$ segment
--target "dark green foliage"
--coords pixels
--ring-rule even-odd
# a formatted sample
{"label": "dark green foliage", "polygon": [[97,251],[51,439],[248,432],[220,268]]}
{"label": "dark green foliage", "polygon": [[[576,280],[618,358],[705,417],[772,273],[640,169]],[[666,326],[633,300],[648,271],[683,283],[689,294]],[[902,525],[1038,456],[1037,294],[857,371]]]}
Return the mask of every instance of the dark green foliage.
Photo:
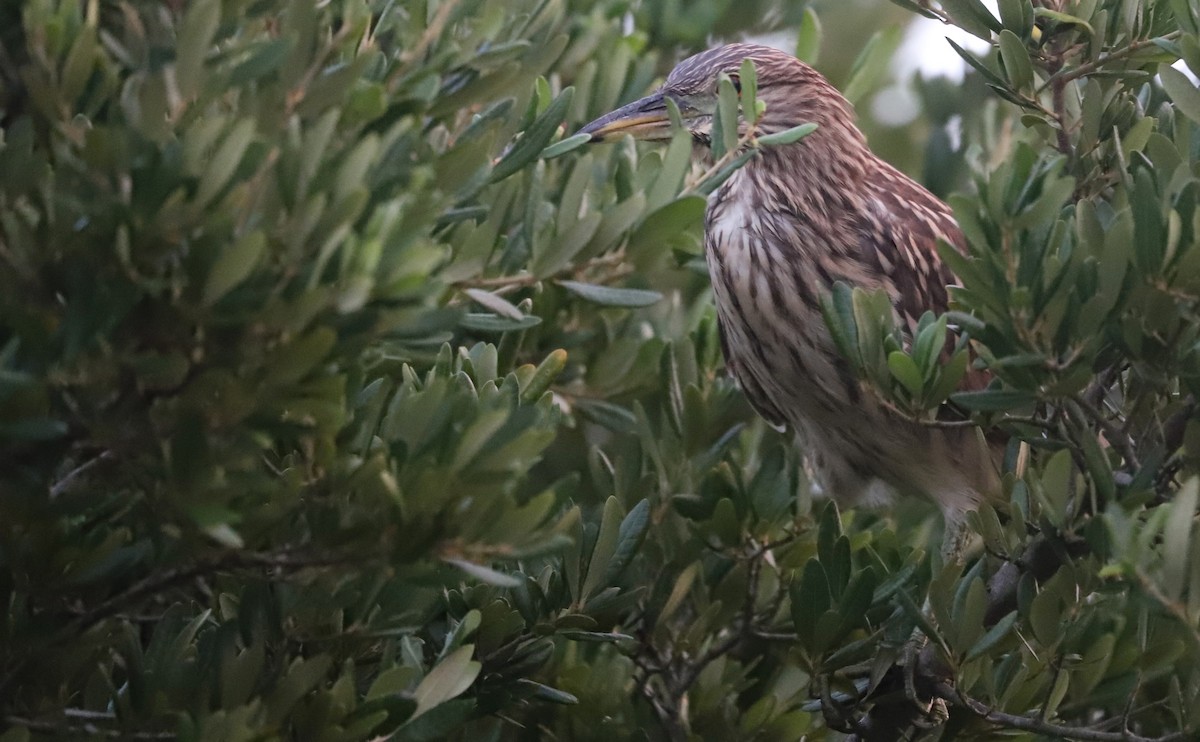
{"label": "dark green foliage", "polygon": [[[1005,727],[1050,735],[1072,726],[1159,736],[1200,726],[1200,537],[1196,532],[1200,298],[1196,89],[1163,61],[1200,67],[1199,21],[1187,2],[1082,2],[1060,12],[1012,0],[995,19],[978,2],[899,3],[996,41],[959,98],[948,82],[923,85],[933,123],[961,116],[967,150],[931,138],[939,191],[970,171],[953,203],[971,245],[967,256],[943,251],[962,280],[953,313],[923,318],[914,338],[901,335],[880,296],[846,287],[826,297],[826,320],[868,389],[923,421],[946,401],[989,430],[1015,434],[1002,497],[971,520],[982,543],[961,566],[935,558],[937,515],[915,500],[888,514],[812,504],[799,451],[756,419],[724,373],[699,245],[705,193],[763,147],[799,140],[805,126],[741,148],[728,121],[725,158],[701,173],[684,135],[662,148],[588,147],[568,136],[579,124],[644,92],[685,47],[771,25],[802,28],[800,50],[811,59],[836,15],[794,3],[453,0],[309,3],[200,0],[184,3],[32,1],[0,13],[0,739],[107,737],[202,740],[303,739],[836,739],[904,699],[898,664],[918,627],[947,673],[948,736],[986,740]],[[830,63],[860,101],[876,86],[900,32],[891,28]],[[971,362],[995,375],[987,390],[956,392]],[[1017,562],[1009,604],[995,604],[988,587]],[[743,70],[741,106],[755,109],[753,70]],[[740,105],[727,83],[726,118]]]}

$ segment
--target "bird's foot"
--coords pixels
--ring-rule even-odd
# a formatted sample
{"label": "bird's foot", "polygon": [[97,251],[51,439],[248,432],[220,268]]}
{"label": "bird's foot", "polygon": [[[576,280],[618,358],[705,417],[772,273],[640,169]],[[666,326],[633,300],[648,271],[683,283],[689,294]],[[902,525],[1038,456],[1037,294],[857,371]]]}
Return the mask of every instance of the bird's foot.
{"label": "bird's foot", "polygon": [[929,639],[918,631],[905,643],[903,663],[903,675],[905,695],[918,712],[912,722],[919,729],[932,729],[946,722],[949,717],[949,708],[946,701],[932,692],[935,670],[929,650]]}

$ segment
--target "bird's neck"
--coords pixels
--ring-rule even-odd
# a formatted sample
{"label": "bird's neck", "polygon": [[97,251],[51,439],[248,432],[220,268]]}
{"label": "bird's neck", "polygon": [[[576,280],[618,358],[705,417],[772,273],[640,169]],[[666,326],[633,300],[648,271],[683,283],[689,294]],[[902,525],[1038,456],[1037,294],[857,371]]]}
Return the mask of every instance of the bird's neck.
{"label": "bird's neck", "polygon": [[871,210],[883,165],[867,148],[864,137],[852,124],[825,119],[811,135],[793,144],[766,148],[730,178],[710,198],[706,223],[709,257],[717,266],[726,265],[734,279],[728,286],[732,295],[752,290],[756,274],[769,275],[786,266],[796,274],[789,278],[794,286],[827,286],[838,279],[865,286],[873,285],[857,255],[861,226],[872,218]]}
{"label": "bird's neck", "polygon": [[856,125],[853,106],[835,89],[822,81],[816,85],[820,94],[793,94],[784,99],[768,101],[766,115],[759,126],[762,135],[784,131],[803,123],[817,124],[817,130],[794,144],[765,148],[761,156],[746,167],[757,180],[778,178],[784,191],[778,200],[781,206],[790,207],[786,191],[791,191],[799,201],[823,210],[842,201],[847,193],[861,193],[869,189],[878,161],[869,148],[865,137]]}
{"label": "bird's neck", "polygon": [[756,209],[821,221],[832,225],[845,219],[856,219],[864,206],[863,197],[873,190],[873,180],[878,177],[878,160],[867,148],[858,131],[852,127],[850,131],[835,132],[828,128],[819,129],[808,137],[794,144],[764,149],[760,155],[749,163],[727,184],[726,197],[740,198],[758,193],[753,199]]}

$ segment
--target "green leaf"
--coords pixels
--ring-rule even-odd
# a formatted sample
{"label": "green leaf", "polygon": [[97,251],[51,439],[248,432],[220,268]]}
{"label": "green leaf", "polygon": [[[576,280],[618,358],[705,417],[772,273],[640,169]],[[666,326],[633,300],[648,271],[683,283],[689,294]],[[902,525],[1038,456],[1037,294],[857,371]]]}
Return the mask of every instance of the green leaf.
{"label": "green leaf", "polygon": [[1065,521],[1068,503],[1073,486],[1074,472],[1074,465],[1070,450],[1063,450],[1054,454],[1046,464],[1041,477],[1040,486],[1035,489],[1044,501],[1045,513],[1050,521],[1056,525],[1062,525]]}
{"label": "green leaf", "polygon": [[562,705],[575,705],[579,702],[577,697],[572,694],[534,681],[526,678],[519,678],[515,681],[518,686],[532,691],[532,698]]}
{"label": "green leaf", "polygon": [[929,8],[921,5],[913,0],[889,0],[894,4],[899,6],[909,11],[923,16],[932,20],[941,20],[940,16]]}
{"label": "green leaf", "polygon": [[1005,390],[989,390],[966,392],[962,392],[950,395],[951,401],[969,410],[986,412],[1018,409],[1032,404],[1036,399],[1032,393],[1021,390]]}
{"label": "green leaf", "polygon": [[615,432],[630,434],[635,433],[637,424],[635,416],[625,407],[604,400],[581,398],[574,401],[574,407],[589,419]]}
{"label": "green leaf", "polygon": [[824,320],[841,355],[848,360],[857,361],[859,356],[858,347],[858,329],[854,313],[853,296],[851,288],[845,282],[837,281],[829,293],[821,295],[821,307]]}
{"label": "green leaf", "polygon": [[533,404],[542,396],[565,367],[568,355],[564,349],[555,349],[537,367],[534,373],[522,386],[520,399],[523,404]]}
{"label": "green leaf", "polygon": [[893,25],[874,34],[864,47],[853,64],[843,94],[851,103],[855,103],[865,94],[874,88],[882,75],[887,70],[902,37],[903,27],[899,25]]}
{"label": "green leaf", "polygon": [[1194,122],[1200,123],[1200,92],[1187,76],[1170,66],[1162,65],[1159,69],[1159,74],[1163,87],[1170,96],[1172,100],[1185,115]]}
{"label": "green leaf", "polygon": [[1109,457],[1095,435],[1085,433],[1080,436],[1080,444],[1090,477],[1098,495],[1105,501],[1111,500],[1116,495],[1116,486]]}
{"label": "green leaf", "polygon": [[613,552],[604,579],[604,583],[610,585],[617,581],[642,544],[647,533],[650,523],[650,500],[644,499],[637,503],[622,520]]}
{"label": "green leaf", "polygon": [[69,426],[63,421],[40,417],[11,422],[0,422],[0,438],[22,441],[49,441],[64,437],[69,431]]}
{"label": "green leaf", "polygon": [[489,179],[493,183],[507,178],[538,158],[544,151],[556,131],[565,119],[569,111],[574,92],[574,87],[567,87],[562,91],[539,117],[525,130],[517,141],[494,168]]}
{"label": "green leaf", "polygon": [[594,212],[584,216],[565,233],[560,235],[551,241],[551,248],[547,251],[536,255],[529,268],[534,275],[540,277],[551,276],[565,269],[578,254],[584,249],[597,233],[604,216],[600,213]]}
{"label": "green leaf", "polygon": [[1013,611],[1002,618],[978,640],[966,655],[966,660],[971,660],[986,653],[1000,642],[1012,630],[1017,618],[1017,612]]}
{"label": "green leaf", "polygon": [[941,4],[943,8],[960,27],[978,37],[990,41],[992,33],[999,33],[1002,28],[1001,24],[979,0],[942,0]]}
{"label": "green leaf", "polygon": [[556,158],[580,148],[587,144],[591,139],[591,135],[583,133],[579,133],[563,139],[545,148],[540,155],[541,159],[547,160]]}
{"label": "green leaf", "polygon": [[539,325],[542,321],[540,317],[529,315],[520,320],[496,316],[492,314],[472,313],[467,313],[459,321],[460,326],[465,329],[483,332],[504,332],[528,329]]}
{"label": "green leaf", "polygon": [[1032,28],[1033,16],[1027,13],[1029,6],[1029,0],[1000,0],[998,4],[1001,20],[1005,28],[1024,38],[1028,37]]}
{"label": "green leaf", "polygon": [[752,159],[760,154],[757,148],[748,148],[734,159],[693,188],[693,192],[705,195],[710,194],[718,188],[731,176]]}
{"label": "green leaf", "polygon": [[195,95],[203,78],[203,65],[219,24],[221,15],[221,0],[196,0],[189,3],[176,39],[175,79],[181,98],[188,99]]}
{"label": "green leaf", "polygon": [[1094,36],[1095,32],[1092,26],[1085,20],[1080,17],[1042,7],[1034,7],[1034,13],[1035,17],[1048,19],[1058,23],[1078,26],[1085,30],[1088,34]]}
{"label": "green leaf", "polygon": [[1185,34],[1179,41],[1180,51],[1185,63],[1194,76],[1200,68],[1200,41],[1194,34]]}
{"label": "green leaf", "polygon": [[499,295],[478,288],[466,288],[463,292],[478,304],[500,316],[516,320],[523,320],[526,316],[520,309]]}
{"label": "green leaf", "polygon": [[30,742],[32,738],[30,730],[26,727],[15,724],[0,735],[0,742]]}
{"label": "green leaf", "polygon": [[852,571],[852,558],[849,538],[845,535],[840,535],[833,543],[832,555],[825,564],[831,594],[839,601],[843,598],[848,587]]}
{"label": "green leaf", "polygon": [[983,62],[950,38],[946,38],[947,42],[956,53],[974,69],[982,75],[989,83],[1000,86],[1004,86],[1007,83],[1000,77]]}
{"label": "green leaf", "polygon": [[1035,637],[1044,647],[1053,647],[1058,640],[1062,621],[1058,591],[1050,589],[1047,585],[1032,600],[1029,610],[1029,623]]}
{"label": "green leaf", "polygon": [[442,703],[416,718],[415,714],[409,714],[406,722],[393,735],[386,737],[391,742],[436,742],[449,738],[454,731],[460,729],[472,715],[475,709],[475,701],[471,699],[457,699]]}
{"label": "green leaf", "polygon": [[233,85],[243,85],[276,71],[284,62],[292,48],[292,40],[288,38],[280,38],[258,45],[249,57],[235,67],[229,74],[229,82]]}
{"label": "green leaf", "polygon": [[797,40],[795,50],[795,56],[801,60],[811,65],[816,64],[820,50],[822,35],[822,30],[819,19],[815,11],[810,7],[806,7],[797,30]]}
{"label": "green leaf", "polygon": [[786,130],[758,137],[756,140],[759,145],[768,147],[773,146],[792,144],[806,137],[817,129],[818,125],[814,123],[806,123],[790,128]]}
{"label": "green leaf", "polygon": [[921,373],[913,359],[902,351],[894,351],[887,356],[887,365],[893,377],[902,384],[912,397],[919,397],[923,388],[923,381]]}
{"label": "green leaf", "polygon": [[1190,564],[1191,540],[1195,523],[1197,502],[1200,497],[1200,478],[1191,477],[1175,496],[1170,506],[1171,515],[1166,524],[1163,535],[1163,568],[1162,589],[1168,599],[1177,601],[1182,594],[1187,581],[1189,569],[1200,569],[1200,566]]}
{"label": "green leaf", "polygon": [[702,227],[707,205],[706,199],[697,195],[685,195],[671,201],[649,214],[629,237],[627,252],[632,256],[644,251],[652,251],[656,253],[678,241],[679,237],[690,232],[699,235]]}
{"label": "green leaf", "polygon": [[757,71],[753,59],[747,57],[741,64],[738,75],[740,86],[741,105],[744,119],[748,121],[757,121],[758,95]]}
{"label": "green leaf", "polygon": [[1010,30],[1004,28],[999,35],[999,43],[1001,58],[1010,82],[1013,88],[1019,90],[1033,83],[1033,69],[1029,54],[1024,44],[1017,35]]}
{"label": "green leaf", "polygon": [[446,558],[445,562],[454,566],[485,583],[506,588],[514,588],[521,584],[520,578],[494,569],[487,566],[460,559]]}
{"label": "green leaf", "polygon": [[277,724],[287,717],[298,702],[324,679],[332,665],[332,657],[327,654],[319,654],[306,659],[297,657],[289,666],[284,677],[276,685],[267,702],[268,713],[272,723]]}
{"label": "green leaf", "polygon": [[828,580],[825,570],[817,559],[810,559],[805,565],[800,579],[793,583],[790,591],[791,607],[791,615],[795,631],[800,641],[811,649],[818,619],[831,605],[831,597]]}
{"label": "green leaf", "polygon": [[[966,581],[967,590],[961,597],[961,603],[955,606],[953,624],[946,629],[948,634],[954,641],[954,647],[960,651],[965,650],[971,644],[977,641],[983,632],[986,609],[986,589],[982,579],[978,577]],[[960,590],[963,583],[960,581]]]}
{"label": "green leaf", "polygon": [[224,248],[210,270],[202,294],[203,305],[211,306],[248,277],[259,263],[266,248],[266,235],[261,231],[256,229]]}
{"label": "green leaf", "polygon": [[712,141],[712,148],[713,156],[718,159],[728,152],[734,151],[737,147],[738,142],[739,102],[738,94],[730,78],[726,75],[722,75],[719,80],[718,87],[717,112],[713,118]]}
{"label": "green leaf", "polygon": [[610,563],[615,553],[620,533],[620,522],[622,518],[622,507],[615,496],[610,496],[605,502],[598,535],[588,565],[581,592],[581,602],[586,601],[596,590],[604,585]]}
{"label": "green leaf", "polygon": [[663,298],[661,293],[649,290],[617,288],[566,280],[556,281],[556,283],[576,295],[589,301],[606,306],[625,307],[644,307],[649,306],[659,301]]}
{"label": "green leaf", "polygon": [[565,630],[557,632],[557,634],[571,640],[576,641],[599,643],[615,643],[621,641],[630,641],[635,638],[629,635],[615,632],[597,632],[574,630]]}
{"label": "green leaf", "polygon": [[79,96],[96,66],[97,52],[96,29],[89,25],[80,29],[63,66],[62,78],[60,94],[65,101],[73,101]]}
{"label": "green leaf", "polygon": [[948,322],[947,317],[943,316],[920,329],[913,343],[912,354],[914,360],[921,372],[923,379],[930,379],[937,367],[937,362],[945,347]]}
{"label": "green leaf", "polygon": [[917,605],[911,596],[903,589],[899,589],[894,594],[904,611],[917,625],[927,637],[938,644],[945,653],[950,654],[949,648],[941,633],[925,613]]}
{"label": "green leaf", "polygon": [[838,610],[846,624],[851,627],[865,624],[867,610],[872,604],[877,580],[873,568],[867,567],[854,575],[839,601]]}
{"label": "green leaf", "polygon": [[464,693],[472,684],[478,676],[482,668],[482,663],[471,659],[474,653],[474,645],[464,645],[437,664],[421,682],[413,693],[418,705],[413,715],[414,719],[435,707]]}
{"label": "green leaf", "polygon": [[339,159],[340,163],[334,178],[332,191],[334,203],[341,203],[362,187],[368,172],[377,159],[380,143],[379,137],[370,135],[361,139],[358,143]]}
{"label": "green leaf", "polygon": [[218,147],[200,179],[194,202],[199,209],[205,207],[223,190],[236,171],[255,134],[255,121],[250,118],[243,118],[237,122]]}

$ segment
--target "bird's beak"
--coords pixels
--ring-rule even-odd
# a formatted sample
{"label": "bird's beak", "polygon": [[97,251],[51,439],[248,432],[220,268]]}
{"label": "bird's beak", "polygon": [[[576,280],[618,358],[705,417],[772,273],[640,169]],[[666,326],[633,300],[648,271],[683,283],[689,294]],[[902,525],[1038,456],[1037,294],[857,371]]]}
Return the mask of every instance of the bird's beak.
{"label": "bird's beak", "polygon": [[660,91],[621,107],[593,121],[582,128],[579,133],[591,134],[591,142],[611,141],[626,133],[640,140],[669,140],[672,136],[670,119],[664,94]]}

